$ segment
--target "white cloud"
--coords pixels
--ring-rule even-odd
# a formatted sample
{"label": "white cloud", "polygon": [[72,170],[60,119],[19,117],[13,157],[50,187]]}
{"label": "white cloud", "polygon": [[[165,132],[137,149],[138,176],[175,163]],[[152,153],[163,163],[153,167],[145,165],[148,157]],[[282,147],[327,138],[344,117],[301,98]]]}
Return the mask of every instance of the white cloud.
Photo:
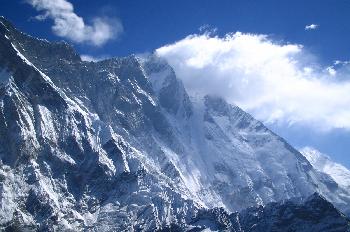
{"label": "white cloud", "polygon": [[334,60],[334,65],[336,65],[345,66],[350,64],[350,61],[344,61],[336,60],[335,62]]}
{"label": "white cloud", "polygon": [[217,33],[218,29],[216,27],[212,27],[212,26],[208,24],[205,24],[199,27],[199,32],[205,34],[211,35],[215,35]]}
{"label": "white cloud", "polygon": [[207,34],[201,35],[192,35],[175,43],[156,49],[157,54],[167,59],[174,68],[177,74],[183,81],[190,94],[213,94],[218,95],[250,112],[259,119],[269,123],[284,123],[305,125],[324,130],[335,128],[345,128],[350,129],[350,81],[342,81],[336,77],[329,77],[337,70],[331,70],[316,64],[313,56],[307,53],[301,45],[276,43],[264,35],[245,34],[239,33],[229,34],[222,38],[217,36],[213,37]]}
{"label": "white cloud", "polygon": [[80,56],[82,60],[82,61],[95,62],[96,62],[107,59],[110,57],[108,56],[95,56],[84,54],[80,55]]}
{"label": "white cloud", "polygon": [[330,66],[325,69],[328,71],[328,72],[330,76],[334,76],[338,73],[337,72],[333,66]]}
{"label": "white cloud", "polygon": [[306,25],[305,28],[305,30],[314,30],[318,28],[320,26],[316,24],[309,24],[311,25]]}
{"label": "white cloud", "polygon": [[82,17],[80,17],[74,12],[74,8],[72,4],[65,0],[28,0],[26,1],[37,10],[44,13],[35,17],[37,20],[44,20],[48,18],[52,19],[55,23],[52,27],[53,32],[57,35],[79,43],[84,43],[84,42],[99,46],[116,37],[124,30],[119,20],[96,17],[93,19],[91,25],[87,25]]}

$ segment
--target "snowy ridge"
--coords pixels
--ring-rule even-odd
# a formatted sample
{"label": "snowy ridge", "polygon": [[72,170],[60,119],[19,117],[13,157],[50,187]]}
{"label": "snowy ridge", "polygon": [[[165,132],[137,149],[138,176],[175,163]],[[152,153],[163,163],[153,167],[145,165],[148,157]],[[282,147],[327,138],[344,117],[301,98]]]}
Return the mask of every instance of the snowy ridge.
{"label": "snowy ridge", "polygon": [[[339,194],[345,197],[343,198],[348,198],[350,194],[350,171],[344,166],[333,161],[326,155],[313,148],[309,147],[305,147],[300,151],[309,161],[316,170],[323,174],[331,179],[330,182],[334,181],[337,186],[341,190]],[[348,207],[343,211],[347,214],[350,214]],[[344,204],[348,204],[346,201]]]}
{"label": "snowy ridge", "polygon": [[347,168],[340,164],[332,161],[329,156],[326,155],[313,148],[309,147],[306,147],[301,150],[301,152],[316,169],[329,175],[335,180],[338,184],[347,189],[350,189],[350,172]]}

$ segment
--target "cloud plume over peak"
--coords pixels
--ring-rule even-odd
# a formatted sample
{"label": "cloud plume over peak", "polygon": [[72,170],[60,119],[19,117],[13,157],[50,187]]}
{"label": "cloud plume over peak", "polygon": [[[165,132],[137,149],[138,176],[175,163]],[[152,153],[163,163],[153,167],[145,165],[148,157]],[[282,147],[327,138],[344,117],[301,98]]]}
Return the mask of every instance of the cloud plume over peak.
{"label": "cloud plume over peak", "polygon": [[78,16],[74,11],[73,5],[69,2],[65,0],[28,0],[26,1],[37,10],[43,13],[35,17],[37,20],[44,20],[48,18],[52,19],[54,22],[52,29],[55,34],[62,37],[78,43],[88,43],[94,45],[99,46],[116,37],[124,30],[119,20],[115,19],[110,19],[98,17],[93,18],[91,25],[86,24],[83,18]]}
{"label": "cloud plume over peak", "polygon": [[330,74],[330,70],[316,63],[314,57],[306,52],[302,45],[294,44],[283,44],[275,42],[264,35],[248,34],[238,32],[221,37],[205,35],[192,35],[175,43],[157,49],[156,53],[169,61],[191,94],[213,94],[222,96],[230,102],[236,104],[252,113],[257,118],[269,123],[282,123],[308,125],[318,129],[325,130],[336,128],[345,128],[350,129],[350,82]]}

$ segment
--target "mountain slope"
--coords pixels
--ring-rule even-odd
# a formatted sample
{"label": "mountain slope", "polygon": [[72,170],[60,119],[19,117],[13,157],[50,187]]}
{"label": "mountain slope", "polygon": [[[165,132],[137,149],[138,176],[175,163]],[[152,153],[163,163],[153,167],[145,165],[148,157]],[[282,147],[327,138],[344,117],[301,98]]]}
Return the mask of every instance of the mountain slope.
{"label": "mountain slope", "polygon": [[[0,56],[2,79],[6,79],[1,87],[1,112],[0,116],[1,150],[1,209],[0,224],[2,229],[6,228],[24,230],[81,230],[85,228],[93,228],[99,231],[141,229],[150,231],[159,228],[169,220],[180,223],[196,211],[196,205],[190,200],[185,200],[180,193],[173,190],[177,184],[159,170],[154,170],[151,161],[146,159],[143,154],[131,146],[109,126],[101,120],[96,113],[92,113],[77,99],[60,89],[44,74],[18,51],[14,42],[9,39],[11,35],[2,34],[0,49]],[[128,57],[125,61],[130,65]],[[138,224],[130,223],[137,220]],[[7,28],[1,27],[7,33]]]}
{"label": "mountain slope", "polygon": [[342,165],[334,162],[326,155],[310,147],[306,147],[301,150],[301,152],[308,160],[316,170],[323,172],[329,175],[340,185],[344,188],[350,189],[350,170],[349,170]]}
{"label": "mountain slope", "polygon": [[306,231],[350,231],[350,221],[342,214],[339,218],[339,211],[322,197],[315,193],[304,201],[295,201],[291,200],[280,203],[269,203],[266,207],[254,208],[250,208],[242,212],[239,217],[243,232],[244,231]]}
{"label": "mountain slope", "polygon": [[[314,169],[302,155],[283,140],[238,107],[227,104],[224,100],[213,96],[198,98],[190,97],[170,66],[165,61],[153,56],[142,58],[133,55],[123,58],[115,58],[98,62],[84,62],[67,43],[53,43],[31,37],[18,31],[4,18],[0,18],[0,156],[1,160],[0,175],[0,227],[24,230],[80,230],[89,229],[98,231],[125,230],[149,231],[165,229],[172,225],[182,228],[192,225],[193,218],[205,218],[205,212],[214,207],[223,207],[219,211],[226,215],[230,212],[296,197],[306,198],[314,192],[318,192],[345,212],[350,201],[332,181]],[[339,214],[333,214],[334,218],[343,217]]]}
{"label": "mountain slope", "polygon": [[[341,194],[345,196],[349,196],[350,194],[350,170],[349,170],[342,165],[334,162],[326,155],[310,147],[306,147],[301,150],[301,152],[308,160],[316,170],[328,176],[333,179],[338,187],[339,188],[343,190]],[[348,210],[346,214],[350,215],[350,211]]]}
{"label": "mountain slope", "polygon": [[[181,139],[188,155],[183,157],[187,162],[182,159],[176,164],[190,180],[185,180],[188,186],[197,191],[197,195],[207,207],[218,205],[229,210],[240,210],[252,205],[263,205],[272,201],[278,201],[288,198],[308,196],[317,190],[344,209],[349,201],[348,195],[342,195],[342,189],[332,188],[332,183],[322,174],[314,170],[307,160],[297,151],[279,137],[270,131],[261,123],[257,121],[238,107],[229,105],[222,99],[212,96],[207,96],[203,98],[191,98],[192,111],[191,117],[187,119],[167,113],[169,120],[174,128],[177,128],[177,137]],[[159,82],[153,80],[160,80],[164,84],[164,72],[169,76],[175,76],[170,67],[156,68],[152,69],[152,61],[146,61],[145,69],[151,81],[157,83],[156,88],[161,100]],[[187,174],[187,170],[191,170],[191,174]],[[162,88],[167,89],[167,84]]]}

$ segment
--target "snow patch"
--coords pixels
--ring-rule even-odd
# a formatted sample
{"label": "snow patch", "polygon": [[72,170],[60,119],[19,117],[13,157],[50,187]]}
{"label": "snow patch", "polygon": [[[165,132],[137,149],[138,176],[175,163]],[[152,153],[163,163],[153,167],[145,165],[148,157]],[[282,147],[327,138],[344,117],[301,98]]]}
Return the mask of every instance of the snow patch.
{"label": "snow patch", "polygon": [[51,113],[45,106],[39,105],[38,106],[39,112],[41,116],[40,126],[41,130],[41,134],[43,138],[47,139],[54,143],[57,143],[58,139],[58,134],[57,136],[56,130],[54,125],[54,121]]}

